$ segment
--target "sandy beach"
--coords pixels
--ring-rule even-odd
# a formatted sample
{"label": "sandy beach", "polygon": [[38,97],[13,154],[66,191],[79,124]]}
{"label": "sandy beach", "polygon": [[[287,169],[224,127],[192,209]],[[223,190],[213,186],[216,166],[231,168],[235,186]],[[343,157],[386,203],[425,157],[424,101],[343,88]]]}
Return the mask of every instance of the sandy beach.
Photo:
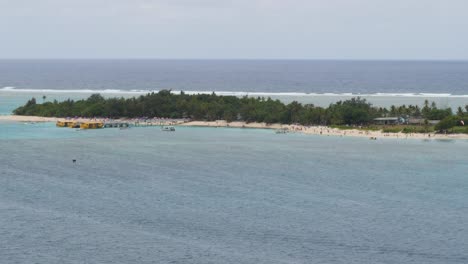
{"label": "sandy beach", "polygon": [[291,125],[257,123],[235,122],[227,122],[223,120],[217,121],[193,121],[182,124],[182,126],[193,126],[216,127],[252,128],[273,129],[285,129],[289,132],[296,133],[300,133],[325,136],[337,136],[341,137],[346,136],[356,137],[379,138],[420,139],[468,139],[468,135],[464,134],[446,134],[425,133],[427,134],[419,133],[385,133],[381,131],[367,131],[355,129],[344,130],[323,126],[313,126]]}
{"label": "sandy beach", "polygon": [[0,121],[7,121],[26,122],[55,122],[62,119],[59,118],[49,117],[47,117],[29,116],[9,115],[0,115]]}
{"label": "sandy beach", "polygon": [[[275,130],[279,129],[283,129],[290,133],[301,133],[314,135],[327,136],[350,137],[385,138],[412,139],[468,139],[468,134],[452,134],[420,133],[385,133],[381,131],[367,131],[356,129],[343,130],[324,126],[313,126],[291,125],[277,124],[255,123],[256,122],[250,123],[237,121],[235,122],[227,122],[223,120],[213,121],[191,121],[164,119],[150,119],[146,121],[146,123],[154,125],[196,126],[201,127],[221,127],[242,128],[271,129]],[[106,119],[75,118],[71,119],[50,117],[7,115],[0,115],[0,121],[23,122],[56,122],[62,120],[72,120],[80,122],[95,121],[100,121],[104,122],[112,120]],[[145,122],[137,119],[122,119],[118,121],[127,121],[132,123],[139,122]]]}

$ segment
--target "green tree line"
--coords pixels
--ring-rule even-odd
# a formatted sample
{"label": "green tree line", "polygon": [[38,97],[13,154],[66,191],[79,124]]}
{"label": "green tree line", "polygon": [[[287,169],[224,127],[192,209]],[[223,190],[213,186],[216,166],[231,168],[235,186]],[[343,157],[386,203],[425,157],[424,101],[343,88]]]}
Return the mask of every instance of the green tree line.
{"label": "green tree line", "polygon": [[[150,118],[154,117],[169,118],[189,118],[193,120],[205,120],[210,121],[217,120],[276,123],[290,124],[295,123],[305,125],[366,125],[371,123],[374,118],[390,116],[408,116],[433,120],[440,120],[453,116],[452,110],[448,108],[438,108],[435,103],[430,104],[427,100],[422,108],[411,105],[393,106],[389,108],[375,107],[364,99],[358,97],[334,103],[326,107],[318,107],[311,104],[302,104],[295,101],[288,104],[269,98],[259,97],[255,98],[251,97],[221,96],[214,94],[196,94],[190,95],[183,92],[175,94],[168,90],[163,90],[158,92],[131,98],[105,98],[98,94],[93,94],[89,98],[80,100],[71,100],[37,103],[34,97],[24,105],[14,110],[15,115],[29,115],[49,117],[101,117],[118,118],[125,117],[130,118],[145,117]],[[457,112],[458,116],[467,117],[468,105],[465,110],[460,108]]]}

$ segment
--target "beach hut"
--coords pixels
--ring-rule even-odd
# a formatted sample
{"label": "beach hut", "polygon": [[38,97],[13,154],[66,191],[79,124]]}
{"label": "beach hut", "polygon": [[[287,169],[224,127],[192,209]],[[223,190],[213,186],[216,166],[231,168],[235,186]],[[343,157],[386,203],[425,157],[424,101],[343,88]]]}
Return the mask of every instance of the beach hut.
{"label": "beach hut", "polygon": [[409,118],[408,120],[408,124],[411,125],[424,125],[425,123],[425,119],[423,118]]}
{"label": "beach hut", "polygon": [[[423,118],[409,118],[407,123],[410,125],[424,125],[425,123],[425,119]],[[441,121],[439,120],[427,120],[428,125],[435,125],[439,123]]]}
{"label": "beach hut", "polygon": [[375,124],[380,125],[395,125],[400,124],[400,118],[398,117],[383,117],[381,118],[376,118],[373,120]]}

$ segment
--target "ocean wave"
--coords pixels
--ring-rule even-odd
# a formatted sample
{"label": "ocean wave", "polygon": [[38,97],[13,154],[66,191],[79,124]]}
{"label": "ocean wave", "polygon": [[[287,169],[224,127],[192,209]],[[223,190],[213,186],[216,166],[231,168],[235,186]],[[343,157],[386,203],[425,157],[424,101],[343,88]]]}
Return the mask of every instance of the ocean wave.
{"label": "ocean wave", "polygon": [[[468,95],[455,95],[448,93],[348,93],[315,93],[293,92],[258,92],[236,91],[214,91],[217,95],[236,96],[269,97],[355,97],[359,96],[364,97],[410,97],[433,98],[443,98],[447,97],[454,98],[468,98]],[[48,89],[25,89],[8,86],[6,87],[0,88],[0,92],[31,93],[68,93],[91,94],[95,93],[120,95],[118,94],[135,95],[139,95],[160,91],[158,90],[130,90],[108,89],[97,90],[89,89],[72,89],[68,90]],[[211,94],[213,91],[183,91],[187,94]],[[180,93],[180,91],[172,90],[172,93]]]}

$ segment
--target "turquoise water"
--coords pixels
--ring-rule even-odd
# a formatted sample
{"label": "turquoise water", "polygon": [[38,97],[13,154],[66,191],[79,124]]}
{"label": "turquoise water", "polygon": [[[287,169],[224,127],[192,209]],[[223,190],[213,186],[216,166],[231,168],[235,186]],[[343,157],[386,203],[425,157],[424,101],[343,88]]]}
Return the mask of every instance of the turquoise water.
{"label": "turquoise water", "polygon": [[[73,100],[86,98],[91,94],[74,94],[54,93],[46,92],[36,93],[32,93],[28,92],[28,93],[23,92],[19,93],[7,92],[0,92],[0,115],[8,115],[12,114],[12,111],[18,107],[23,105],[29,100],[34,97],[39,104],[46,101],[51,101],[56,100],[61,101],[69,99],[75,99]],[[45,100],[41,97],[46,96]]]}
{"label": "turquoise water", "polygon": [[78,133],[74,130],[62,129],[55,129],[55,123],[44,123],[12,122],[0,121],[0,140],[23,139],[46,139],[51,138],[53,139],[75,137]]}
{"label": "turquoise water", "polygon": [[87,131],[59,128],[50,123],[34,124],[0,123],[0,258],[2,263],[361,263],[468,263],[468,182],[467,141],[430,141],[385,139],[374,141],[358,138],[325,137],[296,134],[278,135],[269,130],[181,127],[174,133],[163,132],[156,128],[108,129]]}

